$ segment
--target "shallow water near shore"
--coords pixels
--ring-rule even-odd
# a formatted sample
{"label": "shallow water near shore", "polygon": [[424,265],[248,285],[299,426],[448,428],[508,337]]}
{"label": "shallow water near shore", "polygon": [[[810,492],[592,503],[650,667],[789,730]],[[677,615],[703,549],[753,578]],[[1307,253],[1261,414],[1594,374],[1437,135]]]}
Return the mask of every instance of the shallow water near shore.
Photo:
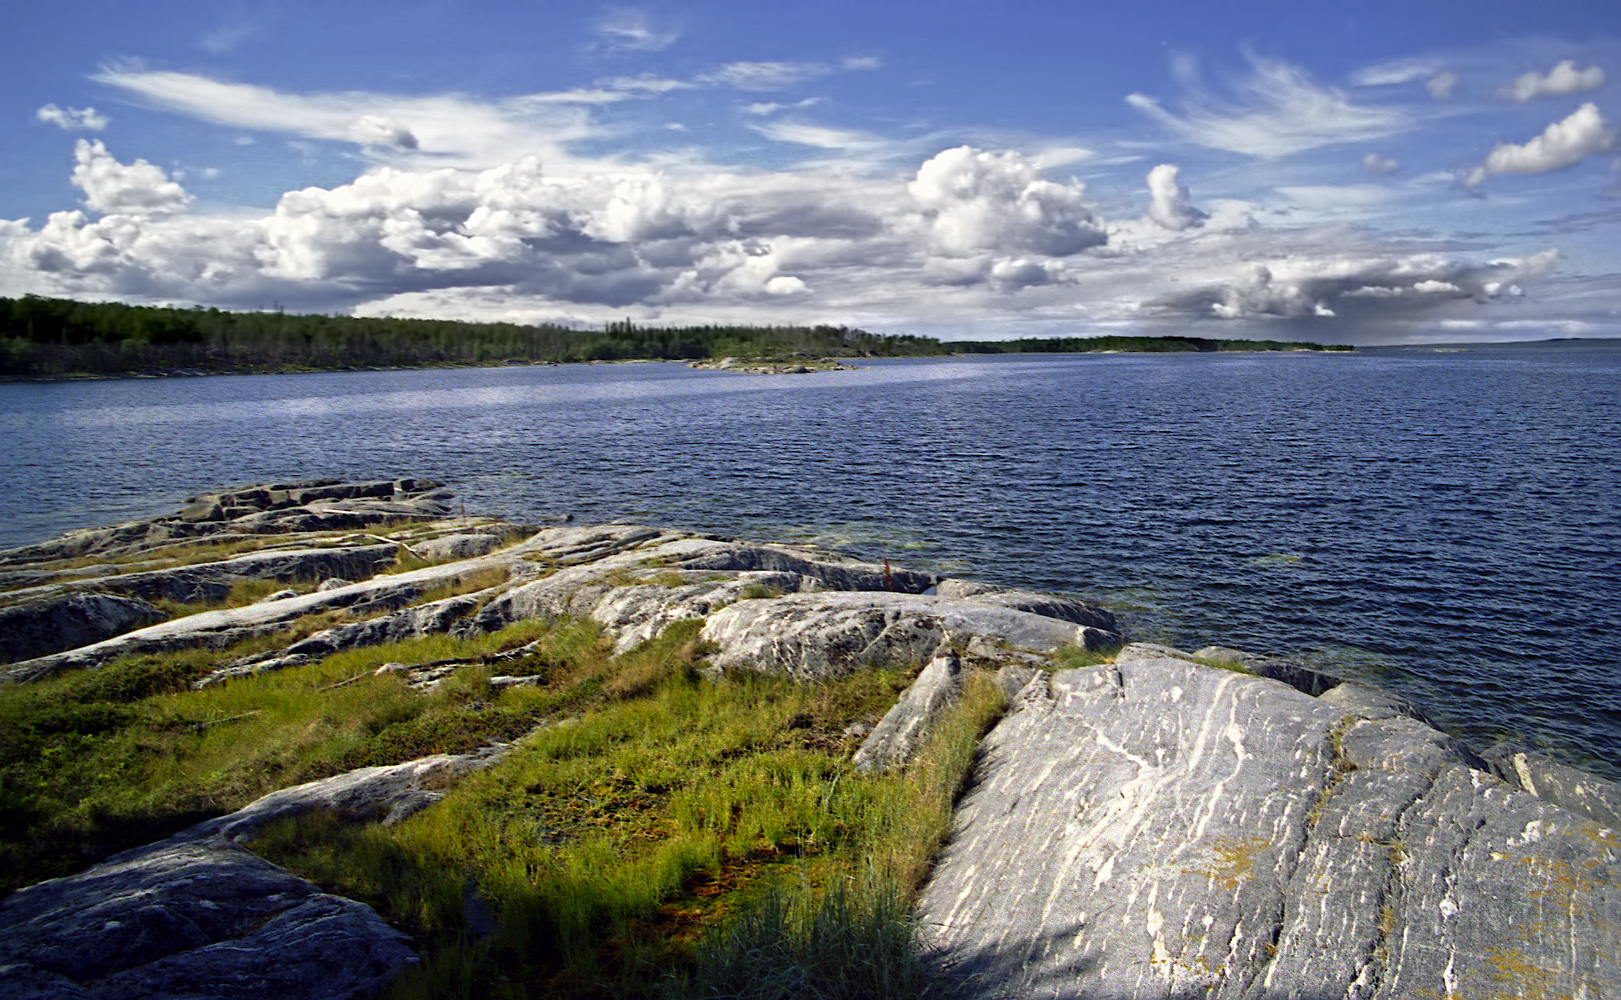
{"label": "shallow water near shore", "polygon": [[1501,743],[1542,750],[1621,778],[1621,346],[1571,343],[1448,350],[1393,348],[1338,354],[1009,356],[864,362],[861,371],[753,377],[666,364],[526,367],[0,385],[0,545],[24,544],[68,529],[169,512],[194,491],[279,479],[423,475],[448,482],[473,511],[521,519],[632,520],[773,540],[812,541],[864,557],[1099,599],[1118,611],[1130,635],[1191,648],[1212,643],[1289,656],[1408,694],[1442,725],[1483,749]]}

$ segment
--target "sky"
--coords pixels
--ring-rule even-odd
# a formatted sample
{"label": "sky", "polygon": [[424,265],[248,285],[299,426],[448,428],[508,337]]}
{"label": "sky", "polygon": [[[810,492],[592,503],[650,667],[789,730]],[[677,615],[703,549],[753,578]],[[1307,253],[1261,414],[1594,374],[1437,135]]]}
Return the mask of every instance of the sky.
{"label": "sky", "polygon": [[1376,344],[1621,337],[1621,3],[1372,0],[1354,5],[1184,0],[1141,6],[1049,0],[844,0],[635,4],[337,0],[82,0],[74,5],[17,0],[0,43],[0,294],[308,312],[556,323],[827,323],[953,339],[1144,334]]}

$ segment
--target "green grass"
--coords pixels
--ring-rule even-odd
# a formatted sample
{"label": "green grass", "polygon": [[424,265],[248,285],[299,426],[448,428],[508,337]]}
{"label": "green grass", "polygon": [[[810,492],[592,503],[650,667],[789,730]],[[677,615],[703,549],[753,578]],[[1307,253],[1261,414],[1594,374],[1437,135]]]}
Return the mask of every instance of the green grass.
{"label": "green grass", "polygon": [[[101,669],[0,691],[0,854],[8,888],[81,868],[91,860],[240,806],[268,790],[362,766],[472,748],[534,730],[499,765],[461,781],[440,803],[395,826],[345,826],[317,814],[275,824],[250,846],[275,862],[340,894],[365,901],[413,937],[425,958],[390,987],[393,997],[795,997],[921,996],[926,986],[912,947],[909,905],[949,827],[951,808],[981,735],[1003,708],[989,675],[970,673],[964,697],[909,768],[881,776],[855,774],[848,761],[857,741],[843,730],[885,712],[909,678],[873,670],[816,686],[745,674],[712,683],[698,676],[709,650],[696,621],[671,625],[659,639],[620,657],[593,623],[527,623],[476,641],[437,636],[332,655],[319,663],[193,692],[190,681],[243,649],[127,659]],[[525,660],[460,670],[429,695],[410,691],[397,676],[373,676],[383,662],[415,663],[498,652],[539,639]],[[487,683],[491,671],[532,676],[539,683],[495,692]]]}
{"label": "green grass", "polygon": [[[214,667],[240,655],[285,644],[285,635],[219,651],[199,650],[124,658],[103,668],[0,690],[0,891],[71,872],[105,855],[160,837],[206,817],[234,809],[271,790],[366,765],[392,763],[439,751],[475,749],[490,739],[516,738],[538,721],[538,713],[520,704],[493,704],[478,669],[459,675],[428,696],[410,691],[398,677],[378,677],[326,691],[371,663],[374,651],[340,654],[317,664],[195,691],[189,685]],[[525,624],[472,642],[436,636],[387,648],[388,657],[405,663],[491,652],[532,639],[536,626]],[[522,664],[502,665],[508,673],[525,673]]]}

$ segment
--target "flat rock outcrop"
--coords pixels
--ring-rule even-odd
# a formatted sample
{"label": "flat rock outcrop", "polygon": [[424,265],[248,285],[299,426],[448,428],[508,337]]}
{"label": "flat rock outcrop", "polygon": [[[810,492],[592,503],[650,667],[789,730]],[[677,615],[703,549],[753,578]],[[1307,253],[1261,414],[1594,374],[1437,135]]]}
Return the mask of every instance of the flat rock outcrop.
{"label": "flat rock outcrop", "polygon": [[955,831],[921,897],[918,914],[930,958],[953,986],[974,997],[1597,997],[1614,995],[1621,973],[1621,835],[1470,766],[1474,756],[1415,718],[1378,712],[1367,715],[1281,682],[1203,665],[1161,647],[1126,647],[1112,665],[1034,675],[986,741],[970,787],[959,805]]}

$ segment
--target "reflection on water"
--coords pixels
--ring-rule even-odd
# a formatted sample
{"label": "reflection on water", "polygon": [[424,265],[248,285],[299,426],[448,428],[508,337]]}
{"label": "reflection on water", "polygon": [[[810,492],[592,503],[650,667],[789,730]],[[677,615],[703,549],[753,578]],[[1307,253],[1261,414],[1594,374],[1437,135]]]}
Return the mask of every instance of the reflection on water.
{"label": "reflection on water", "polygon": [[304,477],[428,476],[453,483],[471,508],[518,518],[626,519],[813,544],[1001,582],[1095,596],[1118,608],[1134,635],[1191,647],[1212,643],[1296,656],[1406,692],[1450,728],[1490,742],[1506,731],[1621,775],[1621,701],[1616,676],[1621,624],[1621,460],[1621,349],[1577,345],[1538,349],[1382,350],[1351,355],[1006,357],[871,362],[859,371],[776,377],[693,371],[673,363],[0,385],[0,544],[17,544],[68,528],[172,510],[185,494],[218,486]]}

